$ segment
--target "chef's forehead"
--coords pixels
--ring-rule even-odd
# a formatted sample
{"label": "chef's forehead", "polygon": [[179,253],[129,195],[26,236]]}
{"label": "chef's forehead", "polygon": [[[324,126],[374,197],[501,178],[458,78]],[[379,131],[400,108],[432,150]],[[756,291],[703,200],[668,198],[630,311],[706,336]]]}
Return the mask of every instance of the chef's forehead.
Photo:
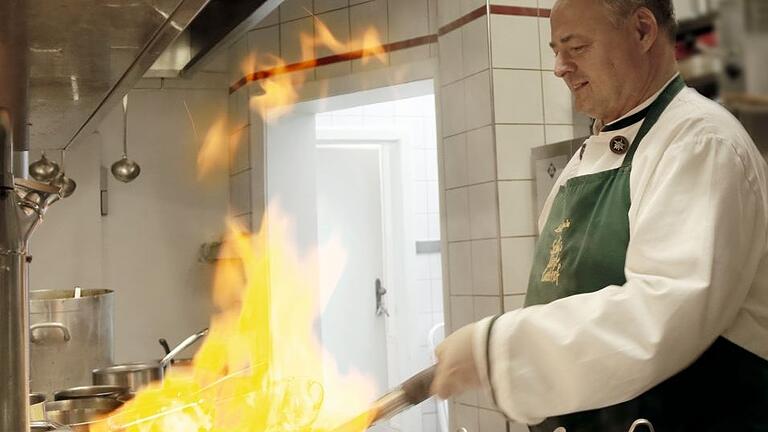
{"label": "chef's forehead", "polygon": [[558,0],[553,7],[551,13],[551,46],[582,38],[589,38],[591,34],[606,27],[615,28],[615,24],[609,11],[602,0]]}

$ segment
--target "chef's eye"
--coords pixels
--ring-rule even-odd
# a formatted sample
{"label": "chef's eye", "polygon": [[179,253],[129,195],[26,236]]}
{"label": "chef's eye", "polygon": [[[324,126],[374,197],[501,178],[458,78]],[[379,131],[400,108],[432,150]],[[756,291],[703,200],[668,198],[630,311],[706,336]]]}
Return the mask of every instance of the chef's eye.
{"label": "chef's eye", "polygon": [[581,46],[576,46],[571,48],[571,52],[574,54],[579,54],[583,52],[586,49],[587,45],[579,45]]}

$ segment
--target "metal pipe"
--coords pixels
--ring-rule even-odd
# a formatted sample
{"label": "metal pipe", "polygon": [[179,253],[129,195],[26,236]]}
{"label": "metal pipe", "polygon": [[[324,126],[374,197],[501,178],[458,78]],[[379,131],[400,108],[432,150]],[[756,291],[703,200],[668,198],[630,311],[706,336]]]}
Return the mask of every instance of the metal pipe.
{"label": "metal pipe", "polygon": [[15,190],[13,164],[14,150],[23,154],[28,150],[27,113],[28,109],[27,94],[28,85],[26,0],[1,0],[0,6],[0,98],[0,205],[0,431],[17,432],[26,432],[30,430],[28,395],[29,391],[29,331],[26,244],[23,225],[24,211],[19,205]]}

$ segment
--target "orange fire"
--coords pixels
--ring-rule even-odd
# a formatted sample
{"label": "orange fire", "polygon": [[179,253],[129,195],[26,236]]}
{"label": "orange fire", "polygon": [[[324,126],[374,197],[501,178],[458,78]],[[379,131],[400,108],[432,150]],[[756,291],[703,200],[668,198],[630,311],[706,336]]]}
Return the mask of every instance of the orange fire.
{"label": "orange fire", "polygon": [[322,431],[359,432],[365,430],[371,421],[365,408],[376,392],[373,383],[358,373],[340,375],[331,357],[322,349],[312,327],[323,305],[323,285],[336,282],[346,258],[338,245],[333,243],[318,250],[317,254],[335,257],[337,274],[318,282],[318,255],[312,254],[301,256],[291,246],[288,222],[275,211],[270,211],[270,221],[264,223],[259,234],[252,236],[232,224],[221,254],[240,258],[221,260],[216,269],[213,300],[218,312],[212,319],[209,334],[194,359],[192,371],[183,372],[170,371],[162,383],[142,390],[120,410],[91,428],[92,432],[313,432]]}

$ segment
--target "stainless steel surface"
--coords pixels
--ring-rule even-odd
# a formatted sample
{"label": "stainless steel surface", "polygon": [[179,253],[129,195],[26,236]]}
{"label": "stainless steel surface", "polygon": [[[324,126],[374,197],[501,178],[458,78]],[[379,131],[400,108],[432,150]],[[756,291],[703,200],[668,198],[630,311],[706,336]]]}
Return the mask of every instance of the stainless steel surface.
{"label": "stainless steel surface", "polygon": [[44,411],[44,403],[46,400],[46,395],[39,393],[31,393],[29,397],[30,413],[30,420],[34,422],[35,421],[41,421],[45,420]]}
{"label": "stainless steel surface", "polygon": [[26,0],[29,4],[30,98],[31,141],[36,148],[62,148],[91,133],[103,117],[142,76],[209,0],[150,0],[116,1],[71,0],[53,4],[45,0]]}
{"label": "stainless steel surface", "polygon": [[114,295],[112,291],[101,289],[82,289],[80,298],[74,298],[74,289],[54,290],[32,291],[30,295],[31,349],[31,386],[33,391],[51,394],[56,390],[91,384],[91,369],[107,366],[113,363],[113,337]]}
{"label": "stainless steel surface", "polygon": [[71,432],[71,429],[67,426],[61,425],[57,423],[46,421],[31,421],[31,432],[49,432],[53,431],[64,432]]}
{"label": "stainless steel surface", "polygon": [[[0,4],[0,66],[0,82],[4,88],[0,94],[0,108],[9,109],[12,121],[13,151],[19,151],[28,150],[29,146],[27,122],[28,124],[28,89],[29,57],[26,49],[28,41],[28,5],[31,0],[2,0]],[[4,167],[0,165],[0,172],[11,172]]]}
{"label": "stainless steel surface", "polygon": [[75,181],[65,175],[65,174],[62,170],[50,183],[59,189],[59,193],[62,198],[67,198],[73,194],[77,186]]}
{"label": "stainless steel surface", "polygon": [[[12,154],[13,148],[11,114],[0,106],[0,168],[2,176],[0,183],[0,383],[0,431],[29,431],[29,408],[28,399],[29,389],[28,376],[29,343],[26,253],[25,229],[29,227],[30,217],[20,206],[13,178]],[[8,8],[18,4],[17,0],[0,1],[0,65],[11,59],[4,27],[10,24],[4,19],[14,15],[14,10]],[[5,92],[1,92],[0,105],[7,103]],[[7,87],[21,84],[12,82],[2,82]],[[1,77],[8,72],[0,72]]]}
{"label": "stainless steel surface", "polygon": [[117,399],[129,393],[129,388],[124,386],[110,385],[91,385],[87,386],[83,386],[75,387],[54,392],[54,400],[59,400],[78,399],[94,397],[101,397]]}
{"label": "stainless steel surface", "polygon": [[131,182],[140,174],[141,170],[139,165],[134,161],[127,158],[127,114],[128,96],[126,95],[122,98],[123,118],[123,153],[121,159],[112,164],[111,171],[114,177],[118,180],[125,183]]}
{"label": "stainless steel surface", "polygon": [[121,364],[92,370],[92,382],[96,385],[115,385],[128,387],[131,392],[135,392],[139,390],[150,383],[162,380],[163,376],[163,369],[158,360],[154,362]]}
{"label": "stainless steel surface", "polygon": [[69,426],[72,430],[77,432],[81,431],[86,432],[89,430],[89,425],[94,423],[123,405],[123,403],[114,399],[106,398],[86,398],[82,399],[73,399],[49,402],[45,403],[46,416],[50,421]]}
{"label": "stainless steel surface", "polygon": [[163,369],[168,366],[172,359],[182,351],[190,346],[200,339],[208,334],[209,329],[207,328],[188,337],[180,343],[166,355],[160,362],[160,364]]}

